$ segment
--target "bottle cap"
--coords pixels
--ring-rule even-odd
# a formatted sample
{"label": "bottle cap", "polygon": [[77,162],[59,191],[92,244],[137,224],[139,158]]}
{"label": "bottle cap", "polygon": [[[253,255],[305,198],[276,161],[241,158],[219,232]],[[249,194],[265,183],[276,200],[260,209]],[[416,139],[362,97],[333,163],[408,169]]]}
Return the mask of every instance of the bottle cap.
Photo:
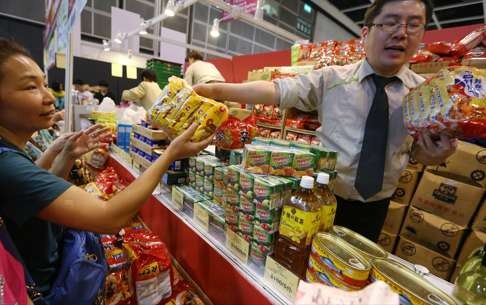
{"label": "bottle cap", "polygon": [[321,172],[319,173],[318,174],[317,179],[317,183],[322,184],[326,184],[326,186],[329,182],[329,180],[330,178],[328,173]]}
{"label": "bottle cap", "polygon": [[309,176],[303,176],[301,180],[300,185],[302,188],[311,189],[313,188],[314,184],[314,178]]}

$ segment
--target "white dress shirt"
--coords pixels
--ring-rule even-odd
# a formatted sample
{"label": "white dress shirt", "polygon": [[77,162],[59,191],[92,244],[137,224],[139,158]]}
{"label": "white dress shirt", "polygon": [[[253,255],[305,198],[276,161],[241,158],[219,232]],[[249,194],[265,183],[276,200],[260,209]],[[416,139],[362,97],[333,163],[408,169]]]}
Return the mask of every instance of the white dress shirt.
{"label": "white dress shirt", "polygon": [[343,66],[330,66],[293,78],[275,80],[276,87],[280,94],[280,105],[282,109],[294,107],[304,111],[318,110],[318,118],[322,125],[317,131],[322,147],[339,152],[336,169],[338,173],[335,188],[335,194],[345,199],[371,202],[391,197],[397,185],[401,173],[408,163],[409,156],[412,140],[404,126],[402,108],[403,98],[412,89],[425,80],[405,66],[395,75],[399,80],[391,83],[385,89],[387,93],[389,106],[389,125],[384,177],[382,190],[365,201],[354,187],[367,118],[375,93],[375,84],[370,76],[375,73],[373,69],[365,59],[354,64]]}

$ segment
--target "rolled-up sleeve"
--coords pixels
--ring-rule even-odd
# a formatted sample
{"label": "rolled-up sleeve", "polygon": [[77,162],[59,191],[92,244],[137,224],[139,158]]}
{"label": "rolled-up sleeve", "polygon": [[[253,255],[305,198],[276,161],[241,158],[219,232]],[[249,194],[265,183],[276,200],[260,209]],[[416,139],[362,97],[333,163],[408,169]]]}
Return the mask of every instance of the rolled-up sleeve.
{"label": "rolled-up sleeve", "polygon": [[321,104],[326,81],[325,72],[326,74],[325,68],[316,70],[304,75],[300,75],[293,78],[288,78],[273,80],[280,97],[279,106],[283,109],[293,107],[303,111],[311,111],[316,110],[319,105]]}

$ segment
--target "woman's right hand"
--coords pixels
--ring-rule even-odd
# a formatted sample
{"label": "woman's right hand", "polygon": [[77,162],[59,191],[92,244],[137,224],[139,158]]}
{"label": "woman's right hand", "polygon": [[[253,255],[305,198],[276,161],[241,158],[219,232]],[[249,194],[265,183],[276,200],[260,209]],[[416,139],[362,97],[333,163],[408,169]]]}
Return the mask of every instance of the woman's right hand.
{"label": "woman's right hand", "polygon": [[203,141],[197,142],[192,142],[191,138],[199,125],[193,123],[189,128],[173,140],[167,148],[165,152],[171,160],[178,160],[186,158],[195,155],[209,145],[213,137],[213,134]]}

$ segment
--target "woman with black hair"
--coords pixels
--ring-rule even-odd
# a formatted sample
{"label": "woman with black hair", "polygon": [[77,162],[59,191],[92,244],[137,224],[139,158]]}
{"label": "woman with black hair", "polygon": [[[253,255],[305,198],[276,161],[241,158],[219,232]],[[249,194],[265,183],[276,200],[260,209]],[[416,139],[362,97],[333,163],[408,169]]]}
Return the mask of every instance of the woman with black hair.
{"label": "woman with black hair", "polygon": [[148,111],[159,96],[162,92],[157,82],[155,73],[151,70],[146,69],[142,73],[142,82],[138,86],[128,90],[124,90],[122,94],[122,101],[130,101],[138,104]]}

